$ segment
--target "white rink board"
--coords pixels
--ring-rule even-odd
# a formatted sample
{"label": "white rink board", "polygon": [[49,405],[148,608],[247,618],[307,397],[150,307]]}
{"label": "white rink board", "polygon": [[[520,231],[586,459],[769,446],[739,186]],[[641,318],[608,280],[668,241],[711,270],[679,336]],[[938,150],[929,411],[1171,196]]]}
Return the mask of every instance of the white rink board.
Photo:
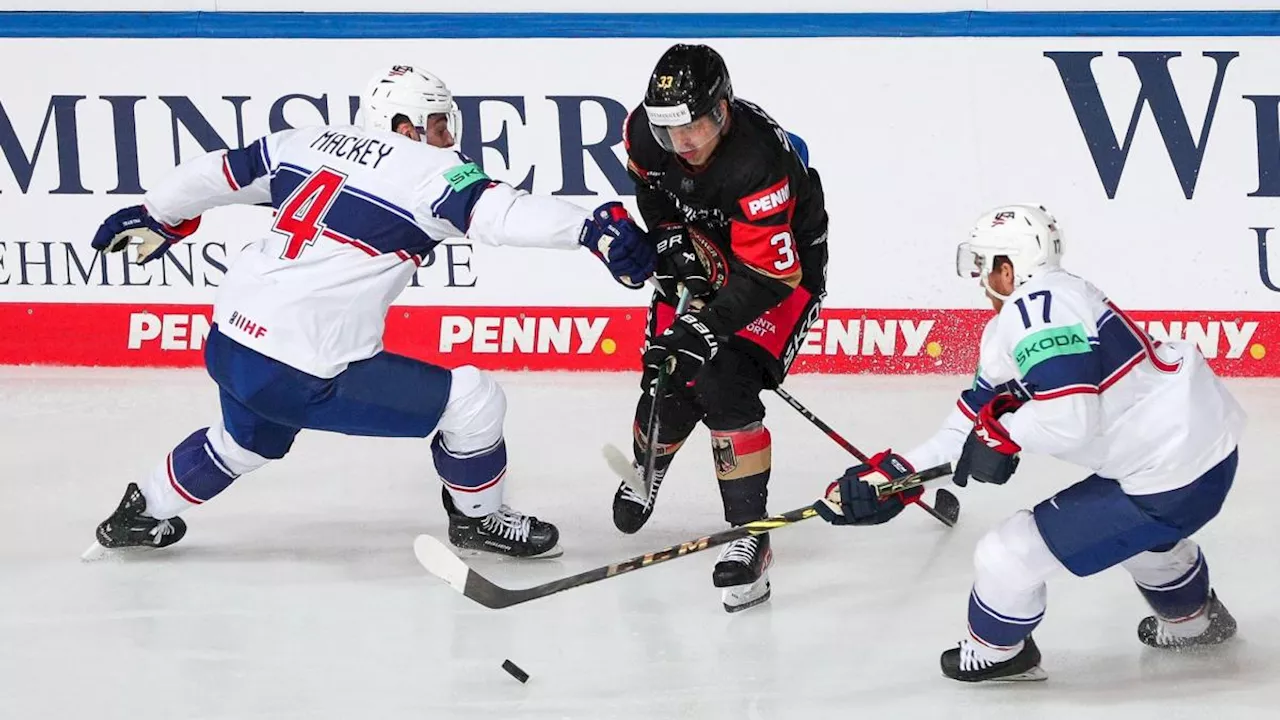
{"label": "white rink board", "polygon": [[[1280,92],[1280,44],[1272,38],[1169,38],[717,39],[741,96],[763,104],[784,126],[805,138],[822,173],[832,213],[829,307],[973,307],[981,298],[953,276],[953,251],[975,216],[992,205],[1014,201],[1042,201],[1057,213],[1066,230],[1068,262],[1132,308],[1268,310],[1280,307],[1280,295],[1263,286],[1255,227],[1272,227],[1280,217],[1276,197],[1248,197],[1259,188],[1260,141],[1269,167],[1280,165],[1270,143],[1280,132],[1266,108]],[[510,102],[486,101],[468,131],[490,142],[506,128],[510,169],[497,149],[480,153],[491,175],[516,182],[534,170],[534,192],[556,192],[563,182],[566,115],[551,97],[598,96],[627,109],[639,101],[651,65],[670,42],[662,39],[547,39],[512,40],[6,39],[0,46],[3,67],[41,67],[40,83],[19,72],[0,76],[0,102],[14,131],[0,173],[0,297],[9,302],[210,302],[227,254],[264,227],[263,210],[243,209],[211,213],[193,251],[199,271],[190,283],[177,272],[134,271],[126,288],[114,264],[106,287],[78,278],[62,242],[72,244],[85,267],[92,259],[86,244],[101,217],[138,197],[105,194],[118,184],[120,157],[135,152],[117,118],[122,107],[136,117],[136,156],[143,186],[157,181],[174,162],[174,104],[189,103],[217,134],[236,144],[235,97],[241,97],[245,141],[267,132],[272,104],[290,93],[324,98],[335,123],[347,120],[348,101],[383,63],[420,63],[445,77],[459,95],[516,98],[525,108],[524,122]],[[1167,66],[1192,139],[1198,145],[1219,64],[1203,52],[1231,52],[1192,199],[1187,200],[1150,107],[1142,110],[1114,200],[1108,198],[1057,66],[1045,52],[1101,52],[1091,66],[1117,142],[1123,145],[1139,87],[1134,63],[1116,53],[1179,51]],[[637,300],[610,283],[587,256],[463,248],[454,259],[452,288],[443,262],[420,271],[421,285],[402,296],[402,305],[628,305]],[[589,153],[569,153],[591,192],[570,198],[588,207],[619,194]],[[588,100],[577,113],[586,143],[606,137],[606,114],[599,103]],[[283,117],[294,126],[321,121],[306,99],[291,101]],[[89,194],[50,194],[70,171]],[[177,130],[182,158],[201,152],[185,126]],[[46,128],[25,195],[17,173],[34,153]],[[85,96],[64,109],[50,114],[52,97]],[[41,242],[53,242],[46,267]],[[76,143],[59,135],[74,125]]]}

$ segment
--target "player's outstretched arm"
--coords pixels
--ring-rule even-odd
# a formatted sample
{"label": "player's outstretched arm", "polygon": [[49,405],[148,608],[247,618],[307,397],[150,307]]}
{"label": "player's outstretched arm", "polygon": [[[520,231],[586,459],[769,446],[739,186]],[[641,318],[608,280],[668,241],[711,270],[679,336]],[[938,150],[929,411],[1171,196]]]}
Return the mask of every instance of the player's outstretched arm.
{"label": "player's outstretched arm", "polygon": [[256,140],[245,148],[207,153],[184,162],[176,167],[145,195],[142,204],[121,209],[107,218],[95,234],[91,245],[101,252],[119,252],[126,248],[131,238],[141,240],[135,262],[142,264],[163,256],[171,245],[190,235],[199,227],[201,215],[207,210],[224,205],[265,203],[271,200],[269,183],[272,151],[289,130]]}
{"label": "player's outstretched arm", "polygon": [[437,214],[442,213],[470,239],[489,245],[565,249],[587,248],[600,258],[619,282],[631,288],[640,287],[653,272],[656,262],[656,253],[645,235],[618,202],[604,203],[593,212],[555,197],[532,195],[504,183],[491,181],[485,178],[485,182],[447,191],[443,201],[435,204]]}

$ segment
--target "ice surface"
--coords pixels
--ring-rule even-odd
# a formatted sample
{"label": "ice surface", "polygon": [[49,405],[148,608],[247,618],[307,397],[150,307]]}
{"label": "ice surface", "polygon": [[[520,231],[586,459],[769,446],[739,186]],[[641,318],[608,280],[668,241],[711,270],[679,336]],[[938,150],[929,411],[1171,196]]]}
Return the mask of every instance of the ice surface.
{"label": "ice surface", "polygon": [[[964,634],[972,547],[987,527],[1084,475],[1052,459],[1027,458],[1009,486],[958,489],[964,510],[954,531],[915,510],[877,529],[831,528],[818,519],[775,533],[774,600],[737,616],[724,613],[709,577],[716,553],[708,552],[502,611],[485,610],[419,569],[411,549],[416,533],[444,534],[446,525],[426,442],[302,434],[289,457],[241,480],[215,501],[186,515],[191,532],[172,549],[90,564],[77,559],[123,491],[186,434],[216,417],[216,392],[199,371],[7,369],[0,378],[0,718],[360,719],[365,718],[981,718],[985,719],[1277,717],[1280,692],[1279,484],[1280,381],[1231,381],[1252,419],[1235,488],[1222,514],[1199,535],[1221,597],[1240,621],[1240,638],[1207,656],[1169,656],[1140,646],[1134,630],[1146,607],[1119,569],[1086,579],[1063,576],[1050,583],[1050,611],[1037,633],[1050,680],[1034,686],[961,686],[940,677],[936,657]],[[599,455],[603,443],[627,444],[637,380],[629,375],[507,374],[510,503],[559,524],[566,553],[561,559],[527,562],[467,558],[500,585],[525,586],[594,567],[724,527],[704,429],[696,432],[669,474],[654,518],[640,534],[623,537],[610,524],[610,502],[616,483]],[[792,393],[867,452],[921,440],[949,409],[964,378],[799,377],[787,383]],[[811,501],[850,461],[843,451],[775,397],[768,397],[775,463],[770,508],[781,512]],[[499,667],[508,657],[531,674],[521,686]]]}

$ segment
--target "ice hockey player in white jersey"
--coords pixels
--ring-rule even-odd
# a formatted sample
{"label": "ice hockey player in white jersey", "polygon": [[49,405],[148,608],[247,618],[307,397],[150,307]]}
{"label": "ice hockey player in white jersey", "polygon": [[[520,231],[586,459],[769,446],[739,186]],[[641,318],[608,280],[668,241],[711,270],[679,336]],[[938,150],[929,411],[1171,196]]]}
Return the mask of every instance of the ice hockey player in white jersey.
{"label": "ice hockey player in white jersey", "polygon": [[214,323],[205,345],[206,368],[219,387],[222,418],[181,441],[140,484],[130,484],[116,511],[96,529],[101,547],[168,546],[182,539],[187,527],[178,515],[215,497],[244,474],[285,456],[301,428],[355,435],[433,438],[431,450],[449,520],[449,537],[456,546],[521,557],[557,554],[558,529],[502,503],[507,456],[502,427],[507,401],[491,376],[471,366],[448,369],[383,351],[382,339],[387,308],[408,284],[424,255],[445,238],[463,237],[491,245],[593,250],[622,284],[639,288],[656,264],[655,251],[619,203],[609,202],[592,212],[557,198],[533,196],[487,177],[481,168],[453,148],[461,133],[460,115],[448,88],[435,76],[408,66],[396,66],[374,77],[362,99],[362,125],[301,128],[270,134],[241,149],[214,152],[184,162],[145,195],[144,204],[117,211],[99,228],[92,245],[105,253],[125,250],[131,237],[141,239],[137,262],[151,261],[197,229],[204,211],[231,204],[270,204],[276,211],[270,225],[230,266],[214,303]]}
{"label": "ice hockey player in white jersey", "polygon": [[1218,513],[1234,479],[1246,415],[1191,342],[1155,343],[1094,285],[1060,268],[1061,236],[1054,218],[1043,207],[1014,204],[983,214],[957,254],[957,272],[978,279],[997,311],[983,331],[977,376],[937,434],[922,445],[900,455],[888,449],[845,473],[814,508],[835,524],[876,524],[891,519],[922,492],[921,488],[877,501],[873,484],[943,463],[955,462],[954,482],[1006,483],[1017,467],[1020,452],[1047,454],[1089,468],[1093,474],[1027,510],[1016,513],[981,538],[974,554],[976,576],[968,606],[969,635],[940,658],[944,676],[963,681],[1044,679],[1040,653],[1030,635],[1046,612],[1046,580],[1064,569],[1083,577],[1119,564],[1129,572],[1155,614],[1140,621],[1137,634],[1145,645],[1173,649],[1220,643],[1236,633],[1236,623],[1211,588],[1205,556],[1189,537]]}

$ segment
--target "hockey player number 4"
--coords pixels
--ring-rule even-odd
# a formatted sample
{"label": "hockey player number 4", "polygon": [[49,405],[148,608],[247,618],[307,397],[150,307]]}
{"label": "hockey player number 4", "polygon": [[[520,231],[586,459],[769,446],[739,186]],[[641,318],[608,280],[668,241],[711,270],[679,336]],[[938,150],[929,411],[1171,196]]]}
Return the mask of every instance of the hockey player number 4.
{"label": "hockey player number 4", "polygon": [[282,204],[271,230],[289,237],[280,258],[290,260],[297,259],[306,247],[312,244],[324,229],[323,220],[346,181],[346,176],[329,168],[323,167],[306,178]]}

